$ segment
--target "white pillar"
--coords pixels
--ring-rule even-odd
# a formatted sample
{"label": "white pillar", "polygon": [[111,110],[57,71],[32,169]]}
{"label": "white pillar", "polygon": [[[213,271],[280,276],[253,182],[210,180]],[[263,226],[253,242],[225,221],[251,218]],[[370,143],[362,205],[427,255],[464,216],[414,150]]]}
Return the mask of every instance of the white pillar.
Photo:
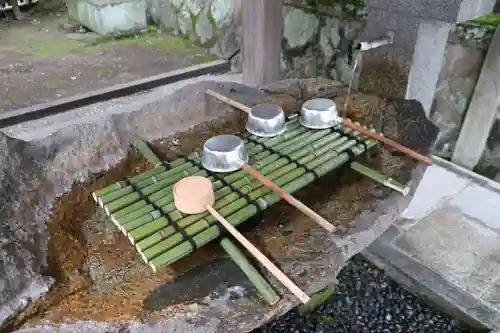
{"label": "white pillar", "polygon": [[406,95],[406,99],[414,99],[419,101],[422,105],[427,116],[429,117],[442,64],[450,30],[452,26],[452,23],[434,21],[421,23],[418,29],[417,39],[413,56],[413,60],[409,75]]}

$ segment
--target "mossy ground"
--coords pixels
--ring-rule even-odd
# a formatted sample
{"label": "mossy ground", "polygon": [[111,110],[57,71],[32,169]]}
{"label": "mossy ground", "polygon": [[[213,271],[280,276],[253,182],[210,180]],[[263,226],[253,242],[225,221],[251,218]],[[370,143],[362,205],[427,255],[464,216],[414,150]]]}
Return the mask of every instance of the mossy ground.
{"label": "mossy ground", "polygon": [[[117,36],[114,38],[107,36],[97,36],[91,33],[82,33],[78,39],[73,39],[60,31],[59,26],[66,24],[75,24],[65,15],[56,20],[46,19],[37,24],[44,27],[40,29],[33,29],[29,26],[13,26],[12,29],[18,29],[18,33],[12,33],[18,42],[17,46],[25,56],[35,59],[55,59],[64,57],[75,53],[96,54],[122,47],[123,46],[135,46],[147,48],[155,51],[164,52],[198,54],[197,60],[201,62],[206,61],[211,61],[215,57],[205,54],[204,50],[195,46],[187,40],[180,37],[172,36],[165,34],[153,27],[149,27],[147,31],[142,33],[130,36],[124,37]],[[17,38],[20,34],[23,38]]]}
{"label": "mossy ground", "polygon": [[127,36],[102,36],[80,29],[64,14],[48,14],[31,20],[11,21],[0,32],[0,55],[0,79],[2,80],[4,92],[0,101],[0,111],[9,110],[76,94],[165,72],[192,65],[213,61],[215,57],[207,53],[206,49],[194,45],[185,39],[165,34],[152,26],[143,33]]}

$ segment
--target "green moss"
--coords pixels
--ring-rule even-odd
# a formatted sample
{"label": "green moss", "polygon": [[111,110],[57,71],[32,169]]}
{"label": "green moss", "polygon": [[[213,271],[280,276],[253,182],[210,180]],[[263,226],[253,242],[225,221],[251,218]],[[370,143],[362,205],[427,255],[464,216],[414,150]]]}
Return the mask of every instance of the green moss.
{"label": "green moss", "polygon": [[218,38],[217,33],[217,23],[212,13],[212,11],[210,7],[207,13],[207,16],[209,21],[211,25],[212,31],[212,35],[213,37],[203,45],[202,46],[206,47],[210,47],[214,45],[217,41]]}
{"label": "green moss", "polygon": [[333,6],[337,4],[341,5],[343,8],[347,6],[351,6],[357,9],[364,9],[365,7],[365,0],[307,0],[307,3],[309,6],[316,7],[320,5],[323,6]]}
{"label": "green moss", "polygon": [[82,43],[78,41],[67,38],[61,38],[61,36],[56,37],[48,33],[47,36],[40,36],[40,38],[29,39],[23,47],[23,51],[34,59],[49,59],[60,58],[65,56],[77,50],[82,47]]}
{"label": "green moss", "polygon": [[62,86],[61,85],[65,83],[57,79],[47,79],[49,80],[45,80],[42,85],[47,89],[54,90],[58,89]]}
{"label": "green moss", "polygon": [[467,21],[458,24],[455,26],[454,33],[458,39],[464,46],[468,46],[485,50],[489,48],[492,38],[496,28],[495,26],[476,23],[476,22]]}
{"label": "green moss", "polygon": [[45,0],[38,3],[36,8],[38,13],[42,13],[45,14],[58,12],[62,9],[64,8],[64,1],[60,0]]}
{"label": "green moss", "polygon": [[340,7],[340,8],[344,14],[351,18],[361,18],[365,17],[366,13],[365,8],[365,0],[306,0],[307,6],[311,8],[313,11],[318,8],[325,7]]}
{"label": "green moss", "polygon": [[499,170],[497,167],[489,165],[483,161],[480,161],[473,169],[474,172],[478,174],[487,178],[493,179],[499,172]]}
{"label": "green moss", "polygon": [[302,315],[306,315],[312,312],[328,300],[333,295],[334,289],[334,287],[335,286],[331,285],[326,287],[322,290],[315,294],[311,296],[310,301],[306,304],[300,306],[299,309],[299,313]]}
{"label": "green moss", "polygon": [[216,57],[207,53],[207,54],[194,55],[189,63],[191,65],[200,64],[204,63],[211,62],[217,59]]}
{"label": "green moss", "polygon": [[190,42],[181,37],[165,35],[157,33],[148,33],[146,34],[136,35],[132,37],[116,39],[111,40],[101,44],[87,47],[83,50],[86,53],[93,53],[100,52],[118,47],[124,45],[137,45],[155,49],[163,52],[186,53],[197,51],[199,49]]}
{"label": "green moss", "polygon": [[113,72],[112,70],[108,70],[104,69],[105,70],[99,70],[97,73],[97,77],[100,78],[106,77],[112,74]]}
{"label": "green moss", "polygon": [[[211,11],[211,7],[209,5],[208,9],[204,7],[196,14],[191,11],[189,13],[191,21],[192,36],[184,36],[187,38],[191,37],[191,38],[196,45],[207,48],[212,47],[217,41],[217,27],[215,19]],[[203,43],[201,43],[200,37],[196,35],[196,27],[198,20],[200,16],[205,10],[207,11],[206,15],[211,25],[212,33],[212,38]]]}
{"label": "green moss", "polygon": [[331,316],[321,315],[323,316],[319,316],[318,321],[324,325],[333,325],[337,323],[338,321],[337,319]]}
{"label": "green moss", "polygon": [[365,1],[363,0],[340,0],[340,3],[344,6],[352,6],[357,9],[364,9],[365,7]]}
{"label": "green moss", "polygon": [[0,99],[0,107],[6,107],[12,105],[12,102],[10,100],[6,99]]}
{"label": "green moss", "polygon": [[497,27],[500,23],[500,13],[492,13],[487,15],[483,16],[470,20],[470,22],[473,22],[481,25]]}
{"label": "green moss", "polygon": [[215,56],[208,54],[205,54],[201,55],[195,55],[192,60],[192,61],[189,62],[189,65],[194,65],[206,63],[214,61],[217,59]]}
{"label": "green moss", "polygon": [[99,37],[89,45],[86,45],[84,41],[79,41],[68,38],[59,34],[48,33],[39,35],[34,33],[34,38],[28,39],[22,47],[23,50],[26,54],[34,59],[58,59],[74,53],[81,53],[92,54],[106,51],[111,49],[118,48],[123,45],[136,45],[154,49],[161,52],[180,53],[198,53],[204,51],[184,38],[162,34],[157,32],[149,32],[144,34],[131,36],[126,38],[113,38],[109,36],[103,36]]}

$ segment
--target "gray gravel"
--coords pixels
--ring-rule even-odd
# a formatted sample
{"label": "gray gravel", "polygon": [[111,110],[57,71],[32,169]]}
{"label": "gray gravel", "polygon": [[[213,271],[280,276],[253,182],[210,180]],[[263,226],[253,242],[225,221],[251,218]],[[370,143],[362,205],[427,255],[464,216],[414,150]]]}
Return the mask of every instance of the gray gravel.
{"label": "gray gravel", "polygon": [[254,333],[346,333],[410,333],[480,333],[462,326],[443,313],[432,308],[420,299],[397,284],[388,277],[380,270],[366,261],[361,255],[356,255],[338,275],[339,283],[334,296],[314,312],[306,316],[300,316],[297,311],[292,311],[281,318],[253,332]]}

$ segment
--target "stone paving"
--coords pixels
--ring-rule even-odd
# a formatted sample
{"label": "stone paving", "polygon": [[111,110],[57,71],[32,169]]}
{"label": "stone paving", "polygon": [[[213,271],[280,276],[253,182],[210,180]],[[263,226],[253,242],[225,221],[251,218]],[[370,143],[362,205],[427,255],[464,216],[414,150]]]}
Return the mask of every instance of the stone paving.
{"label": "stone paving", "polygon": [[481,177],[442,160],[438,160],[435,165],[428,167],[409,206],[396,223],[366,250],[365,254],[378,265],[386,268],[393,277],[418,292],[426,295],[433,301],[462,317],[464,313],[471,317],[472,324],[498,329],[500,322],[500,184]]}

